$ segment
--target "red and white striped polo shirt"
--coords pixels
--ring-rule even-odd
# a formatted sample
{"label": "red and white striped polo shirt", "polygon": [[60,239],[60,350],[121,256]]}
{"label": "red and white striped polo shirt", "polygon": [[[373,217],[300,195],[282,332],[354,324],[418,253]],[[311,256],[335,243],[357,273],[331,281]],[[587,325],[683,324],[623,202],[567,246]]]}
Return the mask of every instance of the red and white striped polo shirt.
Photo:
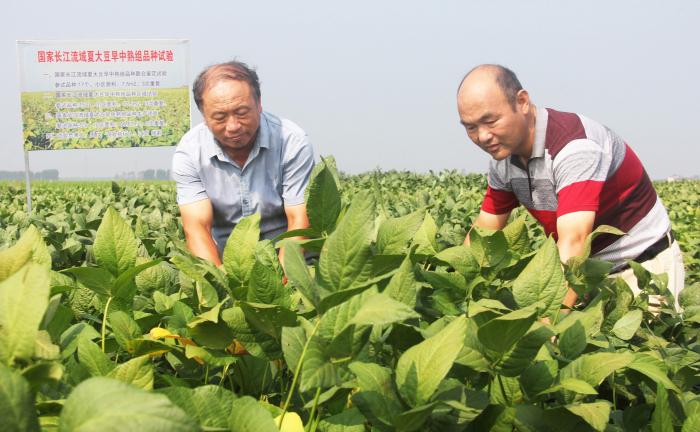
{"label": "red and white striped polo shirt", "polygon": [[601,235],[593,241],[591,256],[619,264],[636,257],[671,229],[668,215],[639,159],[629,146],[616,134],[606,127],[581,115],[540,108],[537,112],[535,140],[527,168],[515,155],[500,161],[491,160],[488,178],[488,187],[481,210],[494,214],[504,214],[521,204],[542,224],[547,235],[552,234],[557,238],[556,221],[558,216],[577,211],[596,211],[594,228],[600,225],[611,225],[628,234],[624,236]]}

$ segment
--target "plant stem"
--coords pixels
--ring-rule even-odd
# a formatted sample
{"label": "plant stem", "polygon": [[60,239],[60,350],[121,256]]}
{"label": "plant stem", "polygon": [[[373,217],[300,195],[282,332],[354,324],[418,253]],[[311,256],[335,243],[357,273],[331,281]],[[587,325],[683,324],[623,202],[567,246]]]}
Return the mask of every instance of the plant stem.
{"label": "plant stem", "polygon": [[319,317],[317,323],[308,337],[301,354],[293,377],[292,383],[289,390],[286,400],[283,407],[283,411],[279,418],[278,428],[280,428],[282,424],[284,417],[286,413],[300,373],[302,364],[310,342],[315,334],[319,326],[321,321],[321,317]]}
{"label": "plant stem", "polygon": [[205,371],[204,385],[207,385],[208,381],[209,371],[209,364],[207,364]]}
{"label": "plant stem", "polygon": [[101,331],[101,347],[103,354],[105,351],[105,344],[106,326],[109,307],[113,297],[110,296],[108,299],[104,310]]}
{"label": "plant stem", "polygon": [[318,387],[316,392],[313,403],[311,412],[309,416],[309,423],[308,425],[310,426],[313,420],[316,413],[316,412],[318,401],[320,394],[320,387]]}

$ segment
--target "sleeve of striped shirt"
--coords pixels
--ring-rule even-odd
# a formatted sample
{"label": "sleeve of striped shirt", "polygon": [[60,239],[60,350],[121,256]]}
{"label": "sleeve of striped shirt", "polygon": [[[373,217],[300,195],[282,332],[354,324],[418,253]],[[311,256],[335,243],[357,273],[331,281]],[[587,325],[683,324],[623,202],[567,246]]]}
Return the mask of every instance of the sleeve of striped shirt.
{"label": "sleeve of striped shirt", "polygon": [[509,184],[503,181],[496,168],[496,166],[493,162],[490,166],[488,177],[488,187],[481,208],[485,212],[493,214],[504,214],[509,212],[519,205],[519,203]]}
{"label": "sleeve of striped shirt", "polygon": [[564,149],[558,153],[553,162],[554,177],[556,184],[558,205],[557,210],[557,217],[577,211],[599,211],[600,195],[612,163],[611,153],[594,141],[586,139],[574,140],[566,145]]}

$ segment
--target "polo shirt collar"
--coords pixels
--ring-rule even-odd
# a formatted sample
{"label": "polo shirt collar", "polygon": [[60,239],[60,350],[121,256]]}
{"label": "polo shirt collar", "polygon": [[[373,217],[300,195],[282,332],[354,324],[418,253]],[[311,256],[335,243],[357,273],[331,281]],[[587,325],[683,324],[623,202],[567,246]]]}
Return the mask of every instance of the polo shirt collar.
{"label": "polo shirt collar", "polygon": [[[535,134],[533,146],[531,155],[528,160],[531,160],[537,158],[541,158],[544,156],[546,135],[548,120],[548,112],[546,108],[537,108],[536,115]],[[524,169],[519,157],[515,155],[510,155],[510,163]]]}
{"label": "polo shirt collar", "polygon": [[[268,122],[267,117],[263,111],[260,116],[260,122],[258,132],[252,149],[249,158],[250,161],[258,154],[260,148],[270,148],[272,139]],[[230,159],[223,151],[208,127],[205,124],[206,132],[208,138],[205,142],[203,150],[207,158],[210,159],[216,157],[223,161],[230,161]]]}

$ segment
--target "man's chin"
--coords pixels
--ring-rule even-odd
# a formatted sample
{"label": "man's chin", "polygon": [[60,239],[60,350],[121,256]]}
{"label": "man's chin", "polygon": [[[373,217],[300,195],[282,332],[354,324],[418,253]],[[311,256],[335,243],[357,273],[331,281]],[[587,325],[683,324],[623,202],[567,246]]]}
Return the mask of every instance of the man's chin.
{"label": "man's chin", "polygon": [[507,158],[511,155],[511,152],[502,149],[497,152],[493,153],[489,153],[494,160],[499,161],[503,160]]}

